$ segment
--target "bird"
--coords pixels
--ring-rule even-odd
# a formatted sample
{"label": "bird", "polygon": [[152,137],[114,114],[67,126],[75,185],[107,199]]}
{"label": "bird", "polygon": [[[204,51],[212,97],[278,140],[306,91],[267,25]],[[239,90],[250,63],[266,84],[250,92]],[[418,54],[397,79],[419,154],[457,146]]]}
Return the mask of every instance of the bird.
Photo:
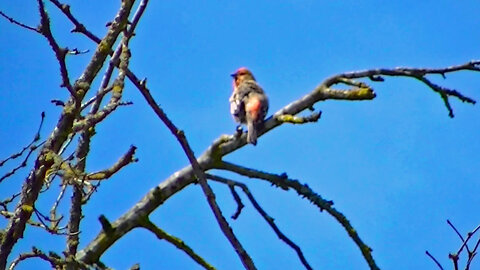
{"label": "bird", "polygon": [[244,67],[241,67],[231,74],[233,78],[232,86],[233,90],[231,97],[229,98],[230,106],[230,112],[236,122],[247,125],[247,142],[255,146],[257,142],[258,131],[261,127],[268,110],[269,105],[268,98],[260,85],[256,82],[255,78],[250,70]]}

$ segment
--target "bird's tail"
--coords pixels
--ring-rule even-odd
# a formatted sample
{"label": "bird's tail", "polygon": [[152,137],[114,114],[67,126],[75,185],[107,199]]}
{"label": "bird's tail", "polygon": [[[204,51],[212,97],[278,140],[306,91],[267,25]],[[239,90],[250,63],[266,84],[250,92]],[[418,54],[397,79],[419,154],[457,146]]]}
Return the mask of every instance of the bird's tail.
{"label": "bird's tail", "polygon": [[247,121],[247,142],[253,144],[251,145],[256,145],[257,141],[257,132],[256,127],[253,122],[254,121]]}

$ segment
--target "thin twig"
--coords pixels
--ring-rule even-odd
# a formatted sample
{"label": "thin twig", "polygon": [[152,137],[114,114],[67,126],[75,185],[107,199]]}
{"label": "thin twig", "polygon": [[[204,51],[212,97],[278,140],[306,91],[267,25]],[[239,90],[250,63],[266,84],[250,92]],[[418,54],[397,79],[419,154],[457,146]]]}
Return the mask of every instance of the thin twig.
{"label": "thin twig", "polygon": [[116,173],[121,169],[127,165],[133,162],[136,162],[137,160],[134,156],[136,149],[136,147],[132,145],[129,149],[112,167],[105,170],[104,170],[86,175],[86,180],[90,181],[91,180],[103,180],[107,179]]}
{"label": "thin twig", "polygon": [[[53,229],[49,227],[41,220],[43,222],[37,222],[32,220],[28,220],[27,223],[28,224],[32,226],[37,227],[43,229],[49,233],[55,235],[68,235],[65,233],[61,231],[64,229],[53,228]],[[5,218],[9,218],[9,219],[14,217],[14,213],[2,210],[0,210],[0,215],[4,216]],[[37,215],[37,217],[41,218],[41,215]]]}
{"label": "thin twig", "polygon": [[11,23],[16,24],[16,25],[21,27],[35,32],[40,33],[40,31],[36,28],[29,26],[18,21],[7,15],[1,11],[0,10],[0,15],[2,16],[11,22]]}
{"label": "thin twig", "polygon": [[29,148],[29,152],[21,163],[1,177],[0,178],[0,182],[1,182],[5,179],[13,175],[19,170],[27,166],[27,164],[28,160],[34,151],[38,149],[37,148],[45,143],[45,141],[38,145],[34,145]]}
{"label": "thin twig", "polygon": [[67,185],[66,181],[65,183],[62,184],[61,189],[57,198],[52,207],[50,211],[50,219],[52,220],[51,225],[52,228],[56,228],[58,225],[58,221],[62,216],[61,217],[57,219],[56,211],[59,204],[65,193]]}
{"label": "thin twig", "polygon": [[[457,229],[451,222],[451,221],[447,219],[447,222],[449,225],[455,232],[460,239],[461,239],[462,243],[465,241],[463,237]],[[468,245],[466,245],[466,248],[468,252],[469,254],[470,252]]]}
{"label": "thin twig", "polygon": [[439,269],[444,270],[444,269],[435,257],[427,251],[425,251],[426,255],[430,257],[435,263],[439,268]]}
{"label": "thin twig", "polygon": [[70,6],[67,4],[63,4],[58,1],[58,0],[48,0],[51,2],[64,13],[67,18],[74,24],[75,28],[71,30],[72,34],[74,32],[82,33],[83,34],[92,40],[97,43],[101,43],[101,39],[86,29],[84,25],[79,22],[72,14],[70,10]]}
{"label": "thin twig", "polygon": [[466,246],[468,242],[475,233],[479,230],[480,230],[480,225],[478,226],[472,231],[467,234],[467,238],[463,241],[463,243],[459,249],[456,254],[460,254],[465,246]]}
{"label": "thin twig", "polygon": [[[36,222],[32,220],[28,220],[27,223],[32,226],[44,229],[48,231],[49,228],[43,224],[39,222]],[[0,210],[0,215],[4,216],[6,218],[12,218],[14,217],[14,213],[2,210],[1,212]]]}
{"label": "thin twig", "polygon": [[75,100],[79,98],[76,92],[72,86],[70,82],[68,71],[66,64],[66,55],[68,51],[66,48],[61,48],[53,36],[50,25],[50,19],[45,9],[43,0],[38,0],[39,9],[41,18],[41,23],[39,29],[42,35],[47,39],[55,54],[57,59],[60,66],[60,70],[62,81],[61,87],[66,87],[67,89]]}
{"label": "thin twig", "polygon": [[177,237],[171,235],[166,232],[147,219],[144,219],[141,223],[141,227],[145,228],[154,234],[158,239],[165,240],[173,245],[177,248],[183,251],[196,262],[204,268],[211,270],[216,269],[204,259],[200,256],[190,247],[182,240]]}
{"label": "thin twig", "polygon": [[[244,207],[244,205],[240,197],[236,191],[235,189],[235,185],[228,185],[229,188],[235,201],[237,204],[237,209],[235,213],[233,214],[231,218],[233,219],[237,219],[241,213],[241,212]],[[209,179],[216,180],[212,178],[211,175],[207,174],[207,176]]]}
{"label": "thin twig", "polygon": [[16,197],[20,196],[20,193],[16,193],[14,194],[8,198],[0,202],[0,206],[5,210],[3,211],[8,211],[8,207],[7,207],[9,203],[11,203]]}
{"label": "thin twig", "polygon": [[466,265],[465,270],[469,270],[470,269],[470,265],[477,253],[476,251],[480,243],[480,239],[478,239],[472,252],[470,254],[469,252],[469,257]]}
{"label": "thin twig", "polygon": [[39,140],[40,139],[40,135],[41,129],[43,125],[45,117],[45,112],[42,112],[41,115],[41,120],[39,126],[35,135],[31,142],[26,146],[19,152],[11,155],[7,158],[4,160],[0,161],[0,167],[2,167],[7,161],[15,159],[23,155],[24,152],[28,149],[33,149],[34,150],[40,146],[40,145],[33,146],[33,144]]}

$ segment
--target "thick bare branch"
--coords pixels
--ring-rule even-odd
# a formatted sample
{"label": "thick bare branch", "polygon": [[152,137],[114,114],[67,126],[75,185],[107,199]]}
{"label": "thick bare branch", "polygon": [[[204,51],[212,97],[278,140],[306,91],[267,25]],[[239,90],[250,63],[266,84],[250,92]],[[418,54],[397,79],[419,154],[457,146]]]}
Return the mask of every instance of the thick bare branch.
{"label": "thick bare branch", "polygon": [[316,112],[308,116],[303,117],[291,115],[282,115],[276,116],[276,119],[281,122],[286,123],[299,124],[303,124],[312,122],[316,122],[320,119],[321,115],[321,112]]}
{"label": "thick bare branch", "polygon": [[69,215],[68,228],[67,246],[64,252],[65,256],[69,261],[68,266],[69,269],[74,269],[75,262],[74,257],[77,251],[80,242],[79,238],[80,234],[80,223],[83,215],[82,212],[83,187],[79,184],[73,184],[73,193],[71,199],[70,211]]}
{"label": "thick bare branch", "polygon": [[[98,111],[98,107],[90,113],[83,119],[74,123],[73,127],[73,131],[76,132],[89,129],[103,120],[115,110],[120,105],[125,83],[124,81],[129,62],[130,56],[131,56],[130,51],[128,48],[128,41],[131,36],[125,36],[121,44],[121,52],[119,58],[120,58],[119,75],[113,83],[112,89],[113,91],[109,103],[102,109]],[[103,96],[97,96],[99,102],[94,104],[100,104],[101,100]]]}
{"label": "thick bare branch", "polygon": [[[189,184],[194,182],[194,175],[191,166],[188,166],[177,172],[166,180],[150,190],[142,199],[123,215],[111,224],[114,233],[110,234],[107,234],[102,230],[93,241],[92,241],[83,249],[77,253],[77,260],[87,264],[91,264],[97,262],[103,253],[115,243],[119,239],[134,228],[138,226],[139,222],[146,216],[153,212],[159,205],[163,204],[166,200]],[[198,162],[203,165],[205,161]]]}
{"label": "thick bare branch", "polygon": [[[76,127],[80,126],[77,130],[83,130],[80,136],[79,142],[76,153],[76,157],[78,161],[75,167],[76,171],[80,171],[84,174],[86,164],[87,156],[89,152],[91,138],[94,134],[94,129],[90,129],[106,117],[118,107],[123,93],[125,76],[125,71],[128,66],[131,54],[128,48],[128,43],[131,36],[124,35],[121,42],[120,64],[119,73],[113,84],[113,92],[109,104],[97,113],[91,112],[87,117],[87,121],[81,124],[74,124],[73,129],[75,132]],[[65,252],[66,256],[71,258],[68,265],[73,268],[75,263],[75,256],[77,252],[79,241],[80,224],[82,217],[82,206],[84,203],[84,196],[83,191],[84,181],[88,179],[88,175],[82,178],[82,183],[73,185],[73,193],[71,201],[70,217],[68,225],[70,233],[67,240],[67,248]],[[104,171],[91,175],[99,181],[100,177],[107,178],[111,176],[123,167],[132,162],[136,147],[131,146],[128,152],[111,168]]]}

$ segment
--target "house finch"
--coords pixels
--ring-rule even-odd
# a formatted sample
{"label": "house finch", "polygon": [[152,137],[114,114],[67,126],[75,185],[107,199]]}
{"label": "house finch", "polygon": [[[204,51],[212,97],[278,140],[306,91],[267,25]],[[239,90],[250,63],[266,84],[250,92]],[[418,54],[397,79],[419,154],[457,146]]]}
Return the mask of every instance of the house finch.
{"label": "house finch", "polygon": [[246,67],[241,67],[234,73],[230,75],[233,77],[233,92],[229,100],[230,102],[230,111],[235,121],[247,125],[248,132],[247,133],[247,142],[256,145],[258,130],[262,124],[268,110],[268,99],[263,90],[257,83],[252,73]]}

